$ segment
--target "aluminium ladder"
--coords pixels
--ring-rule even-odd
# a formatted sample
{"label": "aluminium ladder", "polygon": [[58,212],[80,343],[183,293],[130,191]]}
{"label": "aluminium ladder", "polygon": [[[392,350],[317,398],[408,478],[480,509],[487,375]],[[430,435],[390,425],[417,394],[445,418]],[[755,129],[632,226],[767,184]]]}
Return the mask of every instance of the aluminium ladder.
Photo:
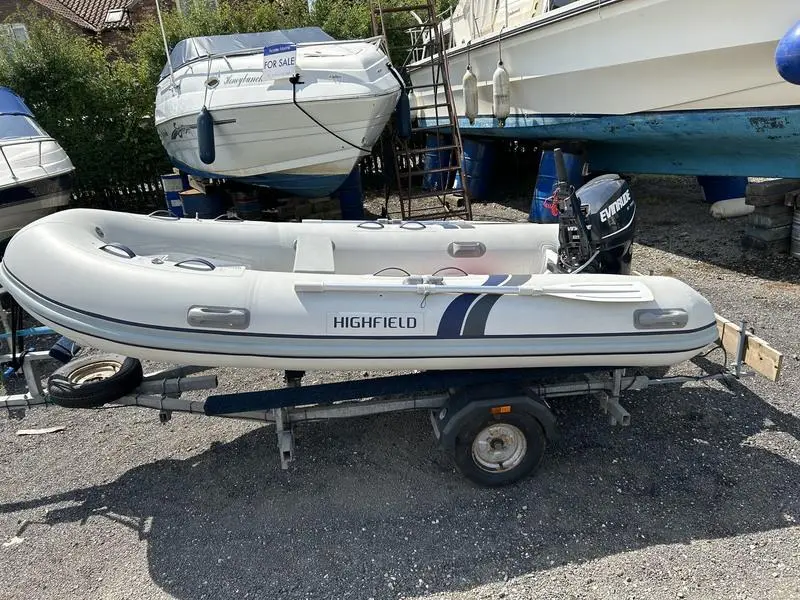
{"label": "aluminium ladder", "polygon": [[[400,54],[405,53],[400,70],[409,96],[416,90],[432,90],[432,101],[411,106],[411,135],[407,138],[399,136],[397,125],[387,127],[381,139],[384,150],[384,170],[388,164],[393,167],[395,183],[397,188],[402,219],[429,220],[453,218],[472,220],[472,210],[463,167],[463,148],[451,86],[443,31],[436,11],[435,0],[398,0],[384,7],[385,0],[376,0],[371,11],[373,33],[384,37],[387,53],[394,51],[393,59],[399,61]],[[430,68],[430,83],[413,86],[406,70],[408,63],[423,61],[424,68]],[[390,48],[390,42],[398,31],[408,34],[412,46]],[[423,110],[427,111],[426,122],[420,124],[416,115]],[[457,187],[452,187],[455,173],[462,183]],[[388,206],[389,190],[387,189],[386,201]]]}

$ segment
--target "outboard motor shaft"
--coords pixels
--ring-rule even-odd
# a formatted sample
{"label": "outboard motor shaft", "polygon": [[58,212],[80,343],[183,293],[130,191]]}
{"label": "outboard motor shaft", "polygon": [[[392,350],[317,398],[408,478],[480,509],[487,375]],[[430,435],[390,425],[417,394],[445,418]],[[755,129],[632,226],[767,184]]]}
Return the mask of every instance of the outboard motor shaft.
{"label": "outboard motor shaft", "polygon": [[633,241],[635,230],[635,203],[628,183],[618,175],[610,174],[597,177],[575,191],[568,183],[562,154],[559,148],[554,151],[558,181],[556,200],[559,211],[559,253],[558,268],[560,272],[570,273],[585,272],[615,274],[630,274]]}

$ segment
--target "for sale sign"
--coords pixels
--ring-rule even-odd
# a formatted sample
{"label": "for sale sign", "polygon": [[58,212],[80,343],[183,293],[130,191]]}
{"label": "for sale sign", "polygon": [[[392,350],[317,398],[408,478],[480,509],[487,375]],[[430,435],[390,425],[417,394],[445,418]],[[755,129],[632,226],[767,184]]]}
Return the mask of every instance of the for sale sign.
{"label": "for sale sign", "polygon": [[264,48],[264,80],[270,80],[291,77],[296,73],[296,44],[285,43],[268,46]]}

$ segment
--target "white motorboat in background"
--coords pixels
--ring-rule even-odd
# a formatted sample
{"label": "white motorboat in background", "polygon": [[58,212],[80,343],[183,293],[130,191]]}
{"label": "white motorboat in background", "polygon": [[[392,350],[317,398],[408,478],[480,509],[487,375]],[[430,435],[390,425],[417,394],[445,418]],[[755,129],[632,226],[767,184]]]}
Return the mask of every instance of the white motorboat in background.
{"label": "white motorboat in background", "polygon": [[[756,4],[740,0],[461,0],[443,27],[450,44],[446,51],[462,136],[580,142],[586,149],[591,167],[598,171],[710,175],[800,177],[797,140],[800,133],[800,90],[779,76],[774,55],[779,41],[800,18],[800,3],[784,0],[764,0]],[[500,107],[500,119],[493,100],[493,77],[501,59],[511,87],[506,107]],[[466,115],[462,80],[469,65],[478,82],[477,114]],[[431,84],[429,61],[418,56],[407,67],[414,86]],[[432,105],[432,89],[419,88],[412,93],[412,104]],[[417,110],[423,126],[436,124],[434,109]]]}
{"label": "white motorboat in background", "polygon": [[395,108],[402,85],[380,46],[380,39],[337,41],[315,26],[289,30],[191,38],[179,42],[171,52],[157,88],[155,122],[161,140],[174,166],[189,174],[203,178],[234,180],[307,196],[324,196],[336,190],[351,172],[359,158],[370,152]]}
{"label": "white motorboat in background", "polygon": [[73,165],[62,147],[37,124],[32,113],[19,96],[7,88],[0,87],[0,244],[5,244],[12,235],[26,224],[68,205],[72,186]]}

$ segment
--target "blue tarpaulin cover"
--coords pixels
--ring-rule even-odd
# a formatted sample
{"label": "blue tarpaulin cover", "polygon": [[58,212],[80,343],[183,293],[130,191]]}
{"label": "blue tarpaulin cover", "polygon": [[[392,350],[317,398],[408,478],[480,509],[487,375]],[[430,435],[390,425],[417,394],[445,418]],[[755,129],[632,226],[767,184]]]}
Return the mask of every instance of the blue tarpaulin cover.
{"label": "blue tarpaulin cover", "polygon": [[[293,29],[265,32],[210,36],[187,38],[177,43],[170,53],[173,69],[177,69],[181,66],[194,60],[216,54],[220,54],[286,43],[296,44],[313,42],[330,41],[335,39],[317,27],[306,27]],[[163,78],[169,75],[169,67],[166,63],[159,77]]]}
{"label": "blue tarpaulin cover", "polygon": [[0,115],[16,115],[33,116],[30,110],[19,96],[9,89],[5,87],[0,87]]}

